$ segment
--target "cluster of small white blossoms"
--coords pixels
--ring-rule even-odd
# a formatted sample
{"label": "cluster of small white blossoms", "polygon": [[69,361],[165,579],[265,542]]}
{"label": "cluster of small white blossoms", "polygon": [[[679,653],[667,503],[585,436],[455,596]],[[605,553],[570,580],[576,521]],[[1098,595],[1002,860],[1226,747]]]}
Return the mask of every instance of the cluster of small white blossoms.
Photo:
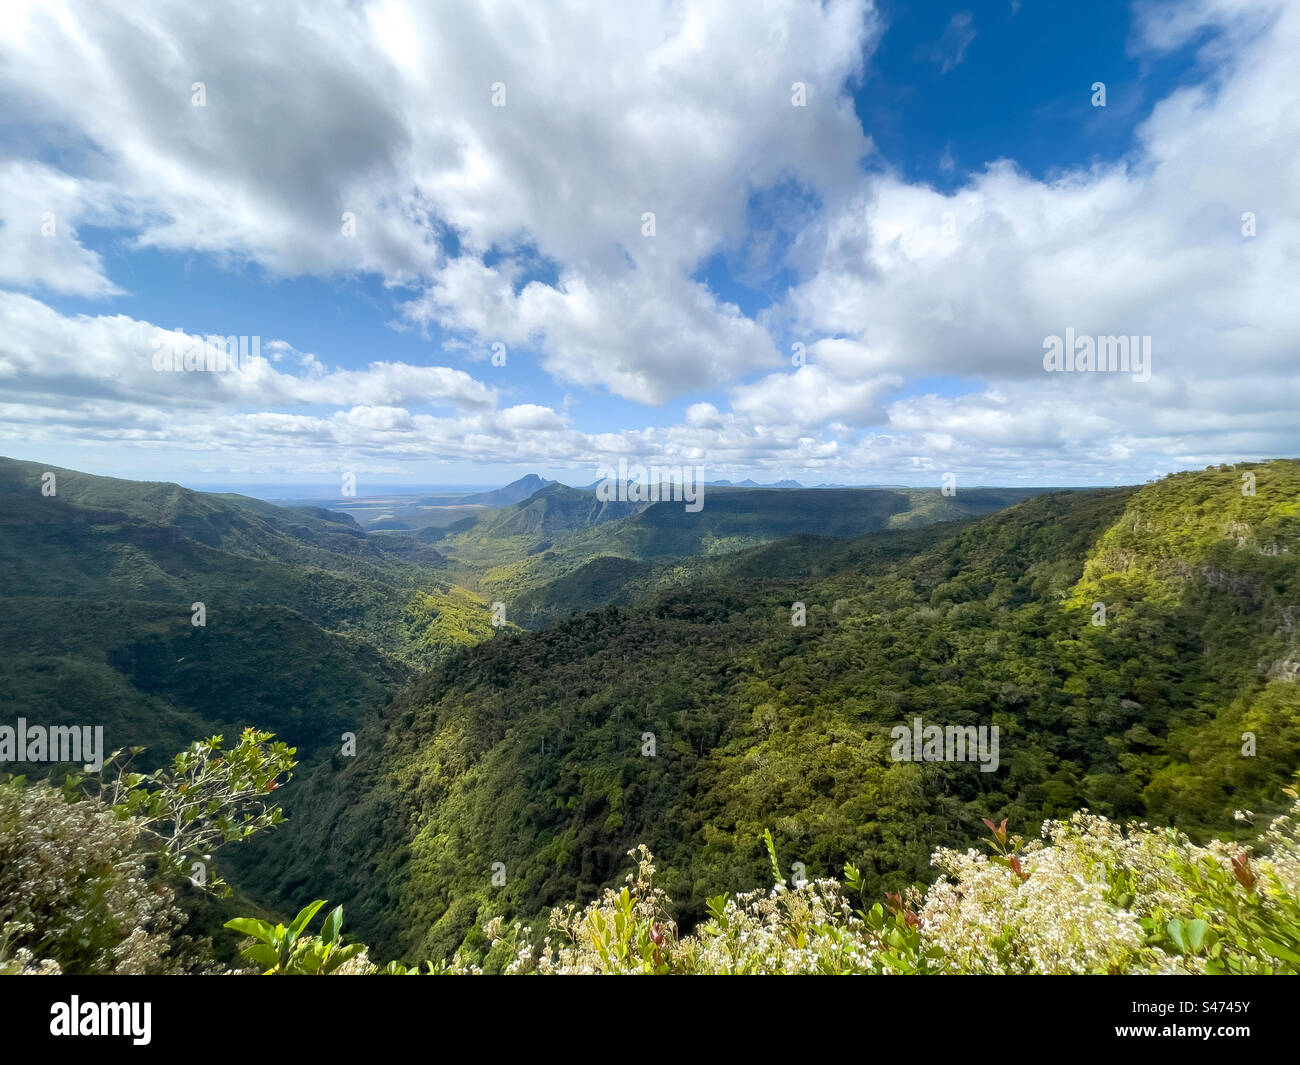
{"label": "cluster of small white blossoms", "polygon": [[1268,856],[1257,861],[1260,871],[1274,883],[1269,886],[1293,899],[1300,897],[1300,798],[1297,798],[1289,812],[1274,819],[1260,840],[1260,844],[1267,848]]}
{"label": "cluster of small white blossoms", "polygon": [[371,961],[368,955],[368,949],[363,949],[357,954],[345,961],[334,971],[332,975],[344,976],[349,975],[371,975],[377,972],[377,968]]}
{"label": "cluster of small white blossoms", "polygon": [[[1174,829],[1151,829],[1144,823],[1131,823],[1125,828],[1082,810],[1067,821],[1045,821],[1041,834],[1052,846],[1034,840],[1019,853],[1024,878],[977,851],[939,851],[931,862],[945,873],[929,890],[921,915],[923,940],[944,950],[950,966],[966,973],[1184,973],[1204,971],[1204,959],[1171,955],[1145,947],[1141,919],[1158,912],[1177,913],[1188,910],[1187,887],[1174,871],[1178,864],[1194,865],[1208,858],[1228,868],[1238,847],[1218,840],[1202,848]],[[1300,854],[1292,835],[1290,850],[1284,832],[1273,832],[1262,841],[1270,843],[1275,857],[1261,860],[1260,869],[1288,868],[1292,893],[1299,882]]]}
{"label": "cluster of small white blossoms", "polygon": [[[632,974],[646,972],[646,961],[637,950],[620,951],[616,946],[621,935],[635,937],[638,930],[651,929],[666,952],[676,938],[676,925],[670,918],[671,902],[665,892],[653,883],[656,870],[650,850],[643,844],[627,853],[636,863],[636,868],[625,877],[625,890],[606,889],[599,898],[579,912],[573,904],[551,910],[548,935],[537,952],[527,942],[528,928],[517,933],[526,942],[518,948],[506,971],[512,973],[535,972],[542,975]],[[494,944],[504,941],[499,917],[485,926],[485,932]]]}
{"label": "cluster of small white blossoms", "polygon": [[0,961],[0,975],[61,975],[62,971],[58,963],[50,959],[36,959],[32,953],[25,948],[19,948],[14,957],[4,961]]}
{"label": "cluster of small white blossoms", "polygon": [[[119,820],[104,804],[94,801],[66,802],[60,793],[44,782],[24,787],[0,786],[0,919],[9,931],[5,941],[15,960],[28,942],[84,942],[82,963],[88,971],[129,975],[167,971],[175,966],[164,958],[172,946],[172,935],[184,921],[168,889],[156,889],[147,878],[142,856],[134,848],[139,830],[134,820]],[[25,964],[40,966],[43,961],[25,957]]]}
{"label": "cluster of small white blossoms", "polygon": [[1175,854],[1187,861],[1194,861],[1210,852],[1196,846],[1184,835],[1172,829],[1151,829],[1146,822],[1131,822],[1125,827],[1084,810],[1075,813],[1068,821],[1045,821],[1041,829],[1043,837],[1051,841],[1060,861],[1067,864],[1078,875],[1086,876],[1091,883],[1102,883],[1110,890],[1121,880],[1133,899],[1126,908],[1141,918],[1156,910],[1176,911],[1185,900],[1185,887],[1171,868],[1170,857]]}
{"label": "cluster of small white blossoms", "polygon": [[[721,919],[707,921],[696,933],[679,940],[670,916],[671,900],[653,881],[655,869],[650,851],[643,845],[628,853],[638,864],[626,878],[626,892],[609,889],[580,912],[573,905],[551,911],[550,932],[537,952],[528,944],[529,930],[507,925],[498,917],[483,927],[492,945],[509,944],[515,952],[505,972],[553,975],[636,974],[654,971],[656,962],[682,974],[773,974],[870,973],[880,971],[881,963],[867,929],[834,879],[817,880],[792,887],[780,883],[769,892],[756,891],[728,898]],[[634,944],[645,931],[659,948],[648,961],[637,949],[611,950],[611,934],[621,931]]]}
{"label": "cluster of small white blossoms", "polygon": [[[930,971],[986,974],[1204,973],[1205,957],[1173,955],[1147,945],[1141,920],[1157,915],[1191,914],[1195,896],[1177,870],[1211,860],[1229,871],[1242,856],[1238,845],[1217,840],[1202,848],[1178,831],[1135,822],[1122,826],[1084,810],[1065,821],[1044,821],[1041,837],[1017,849],[1018,871],[976,850],[939,850],[931,861],[942,873],[924,895],[912,888],[898,903],[915,917]],[[497,918],[484,928],[493,944],[508,944],[514,957],[506,971],[551,974],[643,973],[654,970],[639,953],[611,955],[607,931],[621,922],[623,929],[654,928],[671,972],[710,974],[878,973],[892,971],[892,961],[878,934],[866,925],[833,878],[728,897],[721,917],[705,922],[691,935],[677,941],[667,895],[653,884],[653,858],[643,845],[629,853],[639,864],[627,878],[627,894],[610,889],[580,913],[573,905],[552,911],[551,932],[539,952],[519,943],[520,930]],[[1260,854],[1250,858],[1263,897],[1300,898],[1300,797],[1289,813],[1274,820],[1258,842]]]}
{"label": "cluster of small white blossoms", "polygon": [[944,873],[930,889],[920,915],[923,942],[942,948],[950,969],[973,974],[1057,974],[1125,971],[1131,958],[1141,950],[1144,937],[1136,915],[1108,903],[1105,888],[1094,883],[1066,855],[1034,841],[1019,855],[1027,880],[975,850],[938,852],[931,862]]}
{"label": "cluster of small white blossoms", "polygon": [[868,974],[880,971],[881,962],[865,924],[854,912],[835,879],[821,879],[791,887],[780,883],[769,892],[755,891],[728,898],[720,919],[709,922],[681,945],[691,971],[710,974]]}
{"label": "cluster of small white blossoms", "polygon": [[0,976],[11,975],[61,975],[61,969],[57,962],[50,959],[38,959],[27,947],[19,947],[11,952],[9,943],[34,929],[32,925],[15,921],[8,921],[0,929]]}

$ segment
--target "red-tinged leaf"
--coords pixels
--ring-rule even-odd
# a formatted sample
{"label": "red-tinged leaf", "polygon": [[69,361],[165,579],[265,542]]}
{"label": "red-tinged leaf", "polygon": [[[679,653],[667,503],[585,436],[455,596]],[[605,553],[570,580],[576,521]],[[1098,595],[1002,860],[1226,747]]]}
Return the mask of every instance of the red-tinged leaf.
{"label": "red-tinged leaf", "polygon": [[1252,891],[1256,882],[1256,878],[1249,865],[1249,856],[1243,851],[1235,855],[1231,860],[1232,869],[1235,877],[1248,891]]}

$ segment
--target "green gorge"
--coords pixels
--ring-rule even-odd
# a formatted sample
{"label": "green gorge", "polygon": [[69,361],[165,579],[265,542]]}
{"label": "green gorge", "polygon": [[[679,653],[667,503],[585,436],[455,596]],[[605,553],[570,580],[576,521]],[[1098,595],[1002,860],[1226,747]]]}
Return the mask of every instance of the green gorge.
{"label": "green gorge", "polygon": [[[805,538],[680,564],[696,576],[629,605],[578,615],[538,632],[507,632],[449,657],[407,689],[366,735],[360,756],[306,782],[289,807],[295,819],[278,838],[259,841],[268,892],[365,900],[353,911],[359,934],[389,953],[410,958],[447,955],[496,913],[536,918],[554,905],[591,896],[618,876],[631,845],[647,842],[686,927],[703,916],[707,897],[759,883],[767,863],[759,837],[770,826],[783,853],[823,876],[853,861],[876,894],[929,878],[933,848],[968,844],[982,833],[982,818],[1006,819],[1026,830],[1082,807],[1120,821],[1132,817],[1177,825],[1195,836],[1247,834],[1233,810],[1281,810],[1280,787],[1300,760],[1300,692],[1294,681],[1300,466],[1277,461],[1258,468],[1258,494],[1243,497],[1237,469],[1181,474],[1145,487],[1042,495],[977,521],[871,533],[841,540]],[[973,764],[902,764],[889,759],[890,729],[917,716],[942,725],[998,725],[1002,767],[986,775]],[[795,601],[806,604],[806,626],[790,623]],[[1106,605],[1106,625],[1093,625],[1095,602]],[[507,870],[504,886],[491,883],[497,861]],[[643,755],[645,734],[653,733],[655,757]]]}
{"label": "green gorge", "polygon": [[[833,878],[852,865],[864,900],[934,881],[936,849],[971,847],[1002,819],[1024,837],[1083,808],[1105,819],[1175,826],[1194,841],[1247,840],[1287,805],[1281,790],[1300,763],[1300,462],[1283,460],[1175,474],[1142,486],[1091,490],[711,489],[698,515],[673,504],[598,503],[592,493],[546,483],[535,494],[423,536],[367,531],[337,512],[57,471],[57,495],[41,496],[41,465],[0,460],[0,640],[5,717],[104,724],[109,747],[144,745],[159,759],[203,736],[255,726],[298,748],[300,768],[281,798],[286,823],[220,852],[221,871],[252,904],[286,915],[318,898],[346,904],[348,929],[382,959],[489,958],[484,926],[496,916],[528,922],[539,941],[553,907],[584,903],[622,880],[632,848],[648,845],[682,935],[718,919],[709,900],[769,882],[775,853],[782,877]],[[1000,762],[992,773],[973,762],[894,761],[890,730],[919,718],[931,725],[998,729]],[[492,603],[503,603],[508,625],[492,626]],[[206,625],[190,623],[196,602],[205,603]],[[343,752],[342,734],[356,733],[355,755]]]}

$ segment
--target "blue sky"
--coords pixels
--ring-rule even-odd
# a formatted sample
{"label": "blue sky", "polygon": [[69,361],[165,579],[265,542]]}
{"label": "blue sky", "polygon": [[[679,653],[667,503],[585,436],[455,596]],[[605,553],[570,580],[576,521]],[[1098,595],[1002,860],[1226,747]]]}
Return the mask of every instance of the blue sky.
{"label": "blue sky", "polygon": [[[1113,484],[1212,462],[1296,453],[1296,314],[1274,297],[1294,260],[1296,205],[1296,11],[1274,3],[816,3],[776,0],[761,22],[724,5],[649,4],[634,17],[611,20],[577,6],[320,4],[304,39],[292,4],[230,16],[218,31],[190,12],[113,4],[21,5],[0,39],[0,101],[11,118],[0,139],[0,315],[0,453],[103,473],[205,485],[330,483],[347,470],[374,484],[496,483],[529,472],[585,484],[605,462],[698,465],[706,478],[933,484],[953,470],[961,483]],[[1151,377],[1045,373],[1043,338],[1065,332],[1152,337]],[[260,337],[265,364],[233,376],[158,373],[149,363],[160,330]]]}

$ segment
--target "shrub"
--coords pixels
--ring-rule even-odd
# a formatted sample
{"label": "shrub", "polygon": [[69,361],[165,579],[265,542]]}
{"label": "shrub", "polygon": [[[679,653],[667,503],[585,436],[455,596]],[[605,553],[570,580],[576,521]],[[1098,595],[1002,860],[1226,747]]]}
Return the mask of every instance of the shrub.
{"label": "shrub", "polygon": [[148,881],[142,855],[135,849],[140,827],[131,821],[119,820],[109,808],[96,800],[71,801],[46,783],[29,785],[19,777],[0,787],[0,971],[60,970],[69,974],[142,973],[173,971],[174,965],[165,958],[172,946],[171,935],[184,921],[169,889]]}

